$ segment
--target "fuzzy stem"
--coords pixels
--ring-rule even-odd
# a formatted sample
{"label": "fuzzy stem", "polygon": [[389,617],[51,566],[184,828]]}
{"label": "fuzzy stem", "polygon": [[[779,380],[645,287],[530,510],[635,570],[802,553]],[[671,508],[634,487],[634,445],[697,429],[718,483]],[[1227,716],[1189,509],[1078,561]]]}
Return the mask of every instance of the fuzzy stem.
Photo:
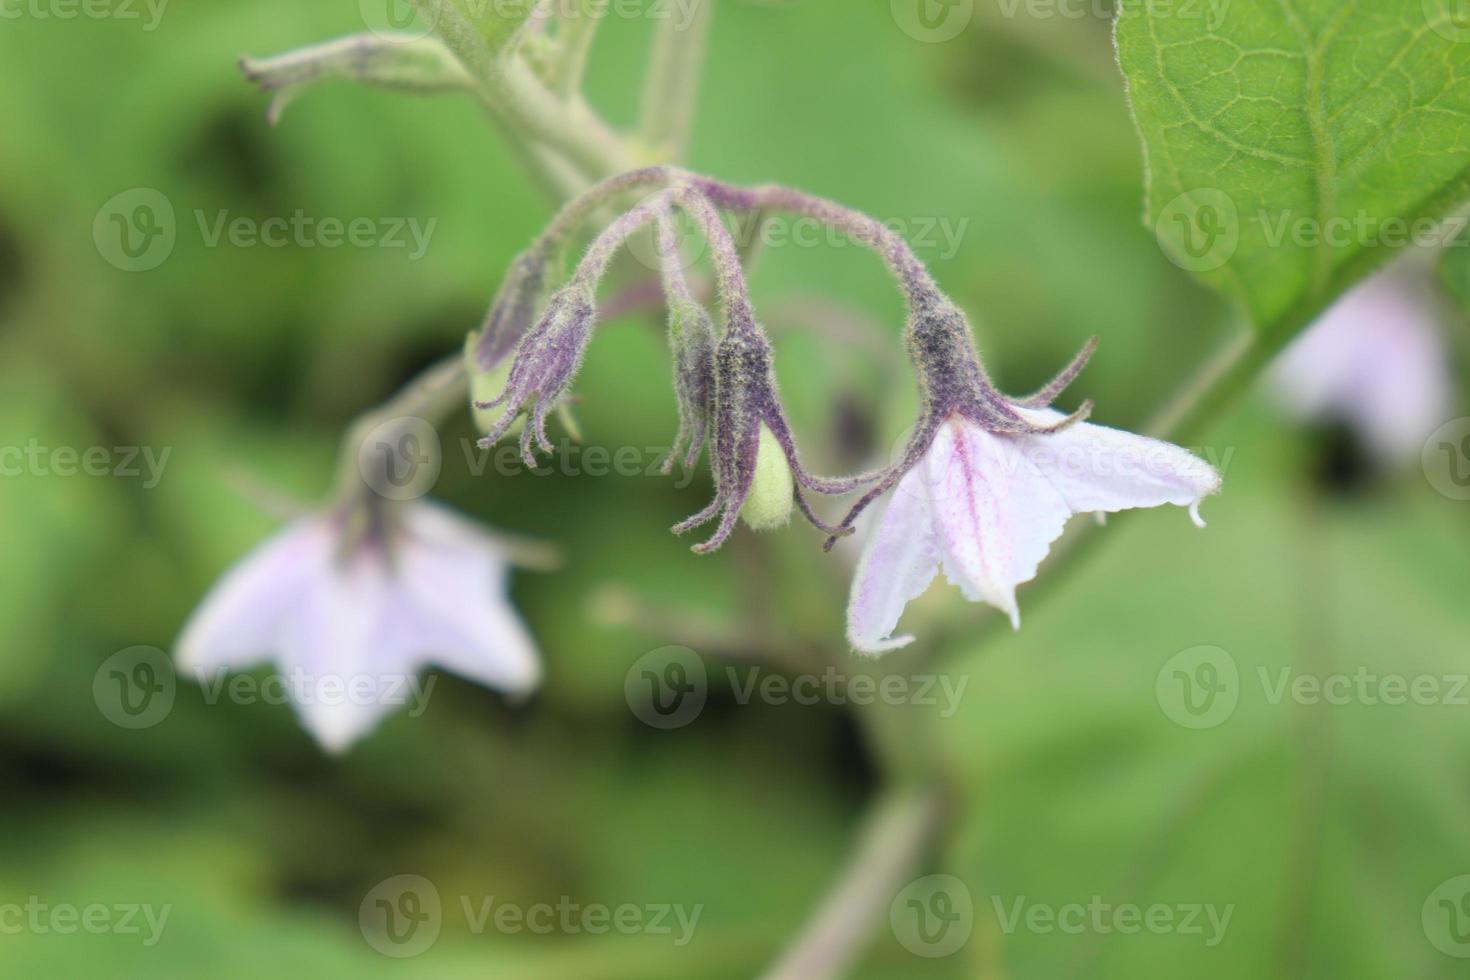
{"label": "fuzzy stem", "polygon": [[854,242],[877,252],[888,265],[902,287],[911,306],[924,306],[938,300],[941,294],[932,277],[905,239],[873,218],[830,200],[778,185],[742,188],[695,176],[693,181],[715,204],[725,209],[743,211],[779,211],[816,220],[849,236]]}
{"label": "fuzzy stem", "polygon": [[673,217],[665,212],[658,217],[656,245],[661,264],[661,275],[664,291],[670,303],[694,303],[694,297],[680,260],[680,244]]}
{"label": "fuzzy stem", "polygon": [[675,199],[683,210],[697,223],[712,253],[711,258],[715,270],[717,295],[724,309],[727,326],[747,327],[759,332],[741,262],[741,256],[733,238],[709,199],[700,191],[688,186],[681,186],[674,191]]}
{"label": "fuzzy stem", "polygon": [[667,213],[672,195],[670,191],[665,191],[646,199],[638,205],[618,218],[594,239],[573,276],[573,283],[594,289],[605,273],[608,265],[618,249],[632,236]]}
{"label": "fuzzy stem", "polygon": [[674,168],[661,166],[655,166],[628,171],[605,179],[566,204],[551,220],[533,245],[533,249],[549,256],[571,238],[586,221],[604,205],[629,192],[649,188],[666,186],[683,172]]}

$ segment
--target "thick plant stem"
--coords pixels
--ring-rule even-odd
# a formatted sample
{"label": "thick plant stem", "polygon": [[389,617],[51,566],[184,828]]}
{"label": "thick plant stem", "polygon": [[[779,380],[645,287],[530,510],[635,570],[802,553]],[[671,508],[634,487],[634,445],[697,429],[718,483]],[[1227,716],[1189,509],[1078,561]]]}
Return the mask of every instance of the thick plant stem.
{"label": "thick plant stem", "polygon": [[625,170],[633,164],[621,139],[582,103],[567,103],[542,84],[519,59],[494,50],[476,28],[451,0],[414,0],[443,41],[475,79],[481,99],[511,139],[527,139],[550,146],[588,174],[604,175]]}
{"label": "thick plant stem", "polygon": [[715,0],[694,0],[688,9],[688,21],[680,22],[682,12],[677,4],[672,6],[658,28],[653,44],[641,113],[640,134],[654,160],[679,160],[684,156],[693,119],[698,76],[703,66],[707,38]]}
{"label": "thick plant stem", "polygon": [[939,826],[942,806],[940,794],[932,788],[897,791],[876,800],[858,837],[853,856],[806,927],[770,970],[763,975],[764,980],[826,980],[844,975],[869,942],[876,928],[886,917],[895,895],[906,885],[923,858]]}
{"label": "thick plant stem", "polygon": [[579,97],[589,55],[602,19],[606,14],[607,0],[579,0],[574,10],[560,19],[556,36],[558,49],[552,72],[552,88],[555,93],[565,99]]}

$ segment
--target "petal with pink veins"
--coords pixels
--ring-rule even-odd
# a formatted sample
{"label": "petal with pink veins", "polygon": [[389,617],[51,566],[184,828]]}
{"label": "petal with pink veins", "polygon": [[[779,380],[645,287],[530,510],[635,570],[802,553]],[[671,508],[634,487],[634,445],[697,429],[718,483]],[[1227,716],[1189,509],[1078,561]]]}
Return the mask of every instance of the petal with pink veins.
{"label": "petal with pink veins", "polygon": [[891,637],[908,602],[924,593],[939,569],[939,556],[932,529],[927,490],[921,470],[910,471],[891,494],[882,512],[876,516],[855,573],[848,609],[848,640],[856,651],[874,655],[905,646],[914,640],[912,636]]}
{"label": "petal with pink veins", "polygon": [[1034,578],[1052,543],[1059,537],[1072,512],[1063,496],[1034,468],[1011,437],[991,434],[972,422],[955,418],[941,426],[921,465],[926,484],[940,558],[947,576],[969,600],[986,602],[1006,612],[1015,628],[1019,628],[1019,611],[1015,596],[1016,586]]}

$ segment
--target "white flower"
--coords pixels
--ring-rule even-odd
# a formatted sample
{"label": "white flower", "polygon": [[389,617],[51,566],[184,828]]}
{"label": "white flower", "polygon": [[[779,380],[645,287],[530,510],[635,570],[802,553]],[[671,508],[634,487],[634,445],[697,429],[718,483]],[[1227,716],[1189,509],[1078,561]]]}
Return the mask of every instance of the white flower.
{"label": "white flower", "polygon": [[[1081,421],[1049,434],[1005,434],[992,432],[957,413],[941,424],[921,461],[902,477],[869,535],[853,583],[848,614],[848,639],[857,651],[875,655],[911,643],[912,636],[891,637],[908,602],[923,593],[941,568],[968,599],[997,606],[1020,628],[1015,588],[1032,578],[1071,515],[1173,504],[1187,507],[1199,526],[1198,503],[1219,489],[1220,476],[1202,460],[1168,443]],[[1035,410],[1012,406],[1024,419],[1044,425],[1060,422],[1065,416],[1052,410]]]}
{"label": "white flower", "polygon": [[328,751],[340,752],[367,733],[410,692],[419,692],[417,674],[431,663],[496,689],[526,693],[538,685],[542,669],[531,639],[507,598],[507,552],[484,528],[438,505],[416,500],[395,510],[393,530],[346,548],[342,517],[328,513],[298,519],[242,559],[214,586],[184,628],[176,649],[179,666],[204,681],[225,671],[251,667],[274,656],[302,723]]}
{"label": "white flower", "polygon": [[1453,398],[1444,327],[1429,283],[1415,279],[1412,268],[1402,266],[1377,274],[1345,295],[1278,358],[1269,380],[1277,399],[1292,413],[1310,420],[1338,419],[1350,425],[1370,451],[1385,465],[1402,464],[1419,457],[1425,439],[1450,416]]}

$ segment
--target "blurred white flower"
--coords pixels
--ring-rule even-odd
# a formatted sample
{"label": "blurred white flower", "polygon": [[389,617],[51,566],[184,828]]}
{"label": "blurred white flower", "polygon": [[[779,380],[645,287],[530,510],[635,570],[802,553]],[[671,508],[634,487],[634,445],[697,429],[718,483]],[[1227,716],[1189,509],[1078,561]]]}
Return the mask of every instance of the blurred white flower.
{"label": "blurred white flower", "polygon": [[387,529],[352,536],[347,519],[335,512],[299,518],[242,559],[219,580],[188,621],[176,647],[179,666],[205,683],[229,670],[248,668],[274,657],[301,722],[325,749],[340,753],[371,730],[388,713],[423,692],[417,682],[420,671],[431,663],[492,688],[512,693],[527,693],[538,685],[542,671],[532,640],[506,597],[510,551],[481,526],[437,504],[417,500],[393,508]]}
{"label": "blurred white flower", "polygon": [[[998,435],[956,414],[939,427],[923,459],[901,479],[868,536],[853,583],[848,614],[848,640],[858,652],[876,654],[908,645],[913,636],[890,637],[908,602],[923,593],[941,568],[968,600],[988,603],[1007,613],[1016,629],[1020,627],[1015,587],[1032,579],[1071,515],[1175,504],[1187,507],[1199,526],[1198,503],[1220,489],[1220,475],[1204,461],[1173,444],[1082,421],[1048,434]],[[1054,410],[1033,410],[1013,406],[1026,420],[1047,426],[1066,418]]]}
{"label": "blurred white flower", "polygon": [[1401,465],[1419,458],[1425,439],[1451,415],[1453,395],[1444,324],[1431,283],[1412,267],[1400,265],[1381,272],[1347,293],[1283,352],[1271,369],[1268,382],[1276,398],[1290,413],[1311,421],[1337,420],[1348,424],[1377,459],[1384,465]]}

